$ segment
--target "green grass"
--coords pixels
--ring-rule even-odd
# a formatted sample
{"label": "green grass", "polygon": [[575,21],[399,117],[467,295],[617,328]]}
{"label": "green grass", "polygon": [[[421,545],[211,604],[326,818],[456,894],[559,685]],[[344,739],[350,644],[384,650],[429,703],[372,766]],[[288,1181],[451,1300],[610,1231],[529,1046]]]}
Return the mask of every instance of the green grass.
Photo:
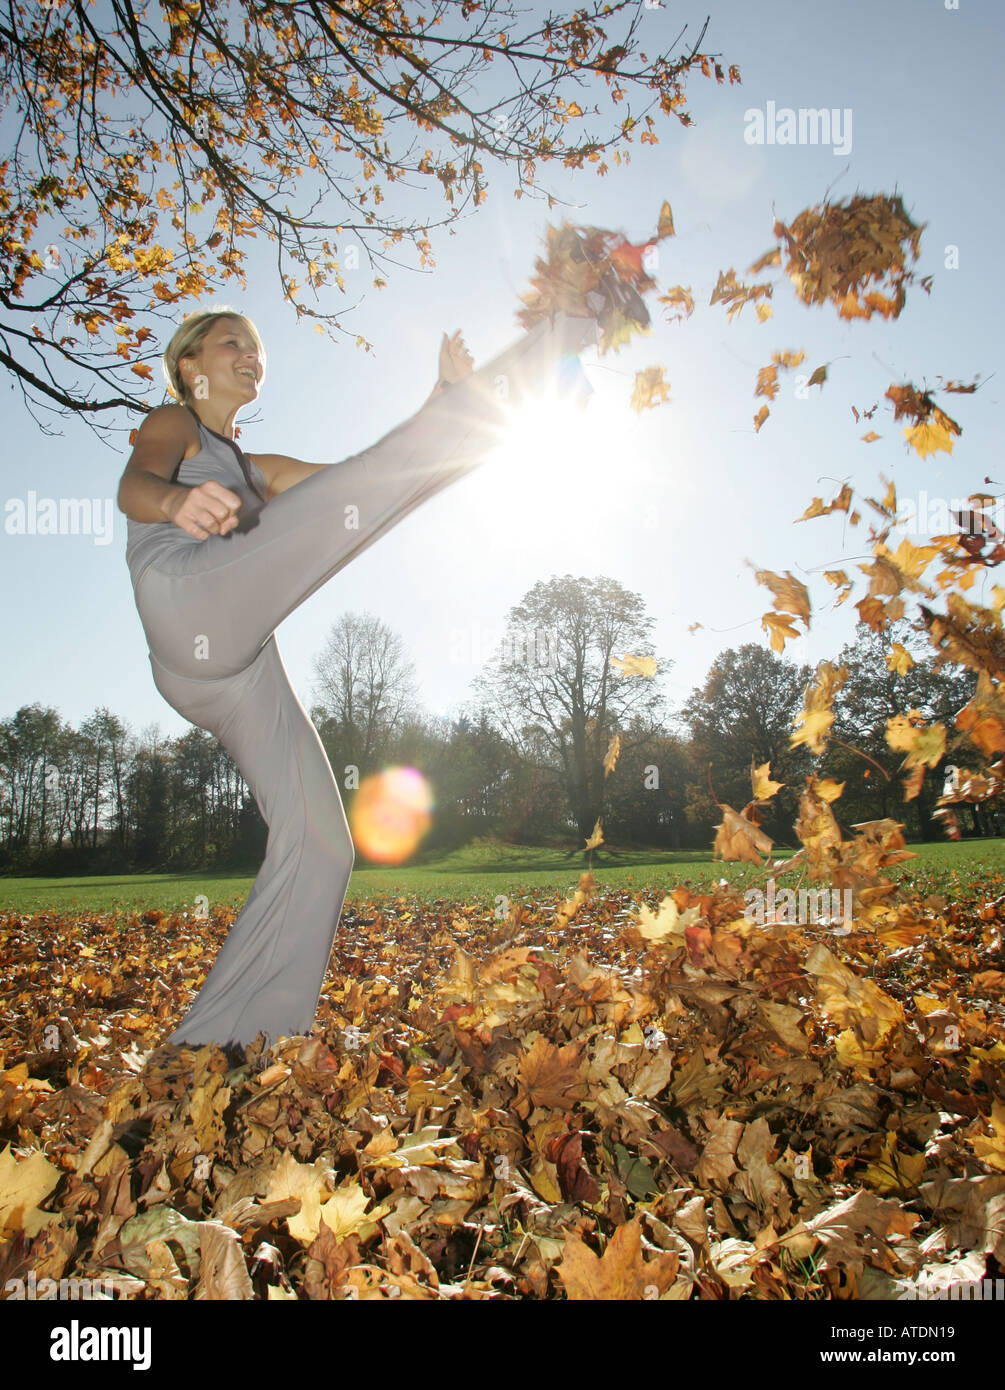
{"label": "green grass", "polygon": [[[499,894],[514,898],[532,891],[557,894],[572,893],[584,868],[591,867],[599,885],[617,889],[667,891],[686,882],[694,889],[725,879],[742,887],[758,874],[754,866],[713,861],[711,851],[626,850],[616,855],[602,849],[590,857],[550,848],[511,845],[481,838],[455,852],[419,855],[407,866],[368,866],[358,857],[346,901],[348,907],[405,896],[429,903],[437,899],[493,907]],[[0,910],[26,912],[115,911],[154,908],[169,911],[194,906],[196,895],[204,894],[212,905],[242,906],[254,878],[254,874],[190,873],[94,876],[0,878]],[[1005,839],[992,839],[910,845],[919,857],[890,870],[908,876],[924,891],[951,891],[954,884],[1005,874]]]}

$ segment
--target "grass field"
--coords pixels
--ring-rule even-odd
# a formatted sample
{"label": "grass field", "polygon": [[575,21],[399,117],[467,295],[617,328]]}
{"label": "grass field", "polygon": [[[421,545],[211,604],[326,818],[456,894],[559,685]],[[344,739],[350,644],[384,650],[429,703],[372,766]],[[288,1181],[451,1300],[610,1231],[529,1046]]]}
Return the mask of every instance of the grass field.
{"label": "grass field", "polygon": [[[591,867],[598,884],[620,889],[668,891],[682,883],[697,888],[725,878],[743,887],[760,872],[747,864],[724,864],[713,859],[710,851],[627,850],[616,855],[604,850],[589,857],[541,847],[512,845],[482,838],[459,850],[435,856],[421,856],[409,866],[367,866],[359,858],[348,889],[347,907],[404,896],[428,903],[438,900],[494,906],[499,894],[512,898],[535,889],[571,894],[583,869]],[[0,911],[109,911],[157,908],[167,912],[194,906],[197,895],[205,895],[212,905],[242,906],[255,875],[191,873],[51,878],[0,878]],[[997,838],[909,846],[919,856],[887,871],[909,877],[921,891],[951,892],[955,884],[981,879],[994,886],[1005,872],[1005,840]]]}

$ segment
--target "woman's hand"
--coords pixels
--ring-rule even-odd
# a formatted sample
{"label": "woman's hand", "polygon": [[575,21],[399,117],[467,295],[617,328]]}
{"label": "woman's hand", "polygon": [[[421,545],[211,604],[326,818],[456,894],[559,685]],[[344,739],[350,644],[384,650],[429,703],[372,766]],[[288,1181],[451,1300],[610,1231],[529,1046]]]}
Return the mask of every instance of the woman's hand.
{"label": "woman's hand", "polygon": [[473,370],[473,358],[463,341],[461,330],[457,330],[450,339],[444,332],[439,355],[439,385],[451,384],[460,380]]}
{"label": "woman's hand", "polygon": [[165,508],[168,514],[168,519],[188,534],[199,540],[207,539],[210,534],[226,534],[238,524],[241,500],[237,494],[214,480],[209,480],[171,497]]}

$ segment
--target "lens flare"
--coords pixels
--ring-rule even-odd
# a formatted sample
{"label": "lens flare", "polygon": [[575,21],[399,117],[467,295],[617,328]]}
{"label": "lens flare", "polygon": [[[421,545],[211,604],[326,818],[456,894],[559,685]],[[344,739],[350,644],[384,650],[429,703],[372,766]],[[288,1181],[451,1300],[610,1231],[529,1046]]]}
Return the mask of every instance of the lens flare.
{"label": "lens flare", "polygon": [[412,767],[390,767],[363,779],[351,806],[349,814],[350,826],[355,846],[370,860],[383,863],[401,863],[411,855],[432,825],[432,810],[435,804],[430,785],[420,772]]}

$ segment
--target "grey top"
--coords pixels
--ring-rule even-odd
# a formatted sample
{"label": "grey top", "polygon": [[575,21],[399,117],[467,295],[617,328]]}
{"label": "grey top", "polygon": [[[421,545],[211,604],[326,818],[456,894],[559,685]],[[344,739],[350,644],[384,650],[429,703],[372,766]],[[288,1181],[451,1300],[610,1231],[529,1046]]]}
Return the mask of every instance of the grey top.
{"label": "grey top", "polygon": [[[258,515],[266,503],[266,480],[262,472],[239,447],[236,443],[206,426],[192,409],[198,427],[202,446],[198,452],[179,463],[170,481],[192,487],[212,479],[239,495],[242,501],[238,525],[220,539],[225,542],[235,533],[245,531],[256,524]],[[181,547],[204,543],[172,522],[143,523],[127,517],[126,560],[134,590],[148,564]]]}

